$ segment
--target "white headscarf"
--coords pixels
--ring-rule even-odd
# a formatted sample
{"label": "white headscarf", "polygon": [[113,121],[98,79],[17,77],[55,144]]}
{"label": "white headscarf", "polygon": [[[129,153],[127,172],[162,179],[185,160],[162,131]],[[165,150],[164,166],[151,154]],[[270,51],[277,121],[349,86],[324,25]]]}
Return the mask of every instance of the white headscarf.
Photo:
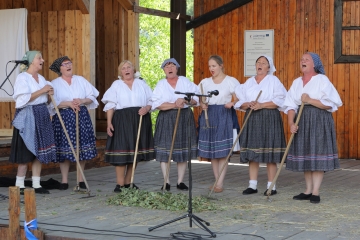
{"label": "white headscarf", "polygon": [[260,55],[258,59],[261,57],[264,57],[268,60],[269,64],[269,68],[268,75],[273,75],[276,70],[275,66],[274,65],[273,60],[270,56],[264,55]]}

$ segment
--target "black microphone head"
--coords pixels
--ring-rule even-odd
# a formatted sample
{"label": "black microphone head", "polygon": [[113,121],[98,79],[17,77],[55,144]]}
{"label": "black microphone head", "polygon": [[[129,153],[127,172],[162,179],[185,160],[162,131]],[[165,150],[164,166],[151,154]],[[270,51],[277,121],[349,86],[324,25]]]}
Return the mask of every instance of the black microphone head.
{"label": "black microphone head", "polygon": [[18,64],[21,64],[28,65],[28,60],[11,60],[13,61],[8,61],[10,62]]}
{"label": "black microphone head", "polygon": [[219,92],[218,90],[215,90],[211,92],[216,96],[220,93]]}

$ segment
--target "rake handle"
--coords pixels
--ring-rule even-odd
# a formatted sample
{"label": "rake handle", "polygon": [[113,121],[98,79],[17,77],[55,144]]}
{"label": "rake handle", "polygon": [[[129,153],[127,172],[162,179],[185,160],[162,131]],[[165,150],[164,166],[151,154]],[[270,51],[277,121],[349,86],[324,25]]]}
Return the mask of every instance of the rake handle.
{"label": "rake handle", "polygon": [[[79,145],[79,128],[78,123],[79,125],[79,119],[78,112],[77,110],[75,111],[76,117],[76,143],[77,149],[76,153],[77,155],[77,159],[79,159],[79,150],[80,152]],[[77,185],[79,182],[79,168],[76,164],[77,168]]]}
{"label": "rake handle", "polygon": [[90,189],[85,177],[85,176],[80,165],[79,160],[73,146],[67,131],[60,113],[58,108],[57,107],[56,103],[52,95],[49,95],[54,106],[55,110],[57,114],[63,129],[68,142],[74,156],[78,167],[80,172],[82,176],[86,186],[89,194],[90,194]]}
{"label": "rake handle", "polygon": [[[208,197],[210,197],[219,179],[220,178],[223,171],[228,162],[228,160],[232,154],[234,148],[235,148],[237,141],[238,141],[241,134],[251,114],[253,110],[252,108],[249,113],[245,119],[245,120],[238,135],[237,136],[236,140],[234,141],[233,145],[226,158],[226,160],[221,169],[219,176],[216,180],[212,188],[210,193],[209,193]],[[261,89],[255,101],[257,101],[262,93],[262,91]]]}
{"label": "rake handle", "polygon": [[[281,161],[280,165],[274,178],[270,186],[267,191],[266,196],[267,194],[267,199],[269,199],[269,197],[271,194],[271,190],[275,184],[280,173],[283,165],[287,156],[288,152],[294,137],[295,133],[292,133],[290,137],[285,151]],[[304,104],[303,101],[300,107],[299,111],[295,124],[295,126],[298,126],[299,121],[302,114],[303,108],[304,108]]]}
{"label": "rake handle", "polygon": [[168,161],[167,163],[166,176],[164,180],[163,189],[163,193],[164,193],[166,186],[166,182],[169,176],[170,166],[174,144],[177,131],[177,130],[179,119],[181,108],[178,108],[176,120],[173,133],[172,141],[170,149]]}
{"label": "rake handle", "polygon": [[[210,128],[208,117],[208,111],[207,109],[203,109],[204,111],[206,126],[208,128]],[[203,95],[204,93],[202,83],[200,84],[201,94]],[[201,100],[203,104],[203,98],[205,97],[201,97]]]}
{"label": "rake handle", "polygon": [[138,129],[136,144],[134,157],[133,164],[131,179],[130,185],[131,189],[133,187],[133,183],[134,175],[136,164],[138,152],[138,148],[140,135],[142,122],[143,115],[140,115],[140,117]]}

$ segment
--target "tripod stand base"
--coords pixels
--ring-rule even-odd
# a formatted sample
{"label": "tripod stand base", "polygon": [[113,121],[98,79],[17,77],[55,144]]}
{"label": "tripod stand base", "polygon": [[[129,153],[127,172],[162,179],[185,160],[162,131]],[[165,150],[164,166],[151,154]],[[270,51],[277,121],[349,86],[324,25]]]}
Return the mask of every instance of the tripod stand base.
{"label": "tripod stand base", "polygon": [[[211,226],[209,225],[211,224],[191,213],[188,213],[182,216],[166,222],[153,227],[148,228],[149,231],[151,231],[155,229],[166,225],[180,220],[185,218],[188,217],[190,218],[190,227],[192,227],[192,220],[194,220],[200,225],[209,233],[210,233],[211,237],[216,238],[216,234],[214,233],[209,229],[205,226]],[[203,223],[207,224],[205,225]]]}

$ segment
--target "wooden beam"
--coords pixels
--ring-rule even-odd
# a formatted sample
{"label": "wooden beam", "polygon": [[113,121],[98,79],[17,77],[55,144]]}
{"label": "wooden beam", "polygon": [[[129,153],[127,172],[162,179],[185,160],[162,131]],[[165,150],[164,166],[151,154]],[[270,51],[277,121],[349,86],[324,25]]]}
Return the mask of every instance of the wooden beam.
{"label": "wooden beam", "polygon": [[227,13],[248,3],[254,1],[252,0],[234,0],[222,6],[212,10],[198,17],[186,24],[186,29],[187,31],[191,29],[196,28],[219,17],[226,14]]}
{"label": "wooden beam", "polygon": [[131,0],[118,0],[118,1],[125,9],[129,11],[129,10],[133,10],[134,2]]}
{"label": "wooden beam", "polygon": [[187,21],[191,21],[192,17],[191,16],[178,13],[174,12],[167,12],[165,11],[148,8],[138,6],[134,6],[134,12],[138,13],[142,13],[150,15],[158,16],[163,17],[174,19],[182,19]]}
{"label": "wooden beam", "polygon": [[79,9],[82,13],[83,14],[89,14],[90,2],[90,0],[76,0],[76,3]]}

